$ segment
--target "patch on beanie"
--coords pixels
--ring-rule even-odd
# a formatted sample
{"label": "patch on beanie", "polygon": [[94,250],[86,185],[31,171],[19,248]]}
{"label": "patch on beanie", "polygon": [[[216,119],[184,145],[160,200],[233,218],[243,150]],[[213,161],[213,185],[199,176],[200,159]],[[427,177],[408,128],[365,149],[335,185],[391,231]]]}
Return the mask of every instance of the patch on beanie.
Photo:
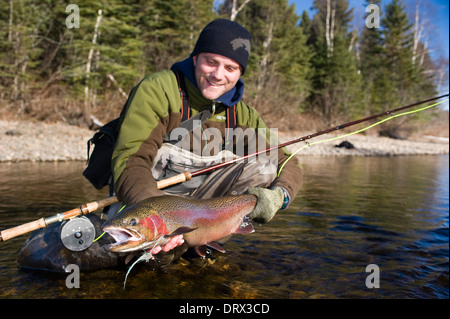
{"label": "patch on beanie", "polygon": [[232,45],[233,50],[235,51],[240,48],[243,47],[250,55],[250,49],[251,47],[250,40],[241,38],[236,38],[230,42]]}

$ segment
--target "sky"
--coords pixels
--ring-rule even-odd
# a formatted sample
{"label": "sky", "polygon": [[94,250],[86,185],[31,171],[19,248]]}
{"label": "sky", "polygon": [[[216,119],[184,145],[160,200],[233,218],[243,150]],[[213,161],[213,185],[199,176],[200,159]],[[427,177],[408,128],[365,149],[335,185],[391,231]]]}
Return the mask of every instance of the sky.
{"label": "sky", "polygon": [[[436,16],[432,16],[433,21],[430,23],[434,24],[438,32],[434,35],[436,42],[440,44],[438,50],[442,51],[441,54],[448,58],[449,56],[449,0],[428,0],[424,1],[431,5],[431,10],[436,11]],[[289,4],[295,4],[297,14],[300,15],[305,10],[307,10],[311,18],[315,12],[311,8],[314,0],[289,0]],[[363,21],[365,13],[365,0],[349,0],[350,7],[354,9],[354,18]],[[408,8],[410,3],[414,3],[421,0],[403,0]],[[389,2],[385,0],[381,3],[386,3]]]}
{"label": "sky", "polygon": [[[449,0],[403,0],[406,7],[415,6],[415,3],[422,1],[422,3],[426,3],[428,12],[428,18],[433,30],[430,35],[430,49],[433,51],[429,53],[433,57],[437,56],[442,56],[449,60]],[[359,20],[359,28],[364,27],[365,6],[366,0],[348,0],[351,8],[354,8],[354,22],[356,26]],[[315,11],[311,9],[314,0],[289,0],[289,4],[295,4],[297,14],[300,16],[304,10],[308,11],[310,18],[315,14]],[[447,82],[447,86],[441,88],[439,94],[444,94],[449,93],[449,87]],[[386,0],[382,1],[383,5],[389,2]],[[448,110],[448,101],[444,108]]]}

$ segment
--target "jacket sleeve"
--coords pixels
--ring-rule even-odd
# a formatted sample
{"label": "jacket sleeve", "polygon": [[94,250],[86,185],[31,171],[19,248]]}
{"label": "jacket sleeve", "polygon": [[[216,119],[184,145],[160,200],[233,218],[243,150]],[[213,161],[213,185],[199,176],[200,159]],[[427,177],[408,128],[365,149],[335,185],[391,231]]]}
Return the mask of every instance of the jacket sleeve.
{"label": "jacket sleeve", "polygon": [[180,98],[178,92],[178,87],[172,71],[166,71],[166,73],[158,73],[142,81],[137,89],[133,98],[122,116],[122,121],[119,134],[112,157],[112,166],[116,196],[128,206],[146,198],[164,194],[157,187],[156,182],[152,175],[151,168],[158,150],[161,146],[163,138],[170,130],[179,125],[180,121]]}

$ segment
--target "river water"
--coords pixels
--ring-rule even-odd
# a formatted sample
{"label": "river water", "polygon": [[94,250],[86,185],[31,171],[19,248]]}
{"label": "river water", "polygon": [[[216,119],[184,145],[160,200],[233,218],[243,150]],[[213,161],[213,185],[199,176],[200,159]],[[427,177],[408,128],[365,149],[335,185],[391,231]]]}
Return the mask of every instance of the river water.
{"label": "river water", "polygon": [[[153,270],[148,267],[135,267],[127,279],[127,290],[122,289],[127,269],[108,269],[85,273],[80,276],[80,288],[68,288],[65,283],[68,275],[20,269],[16,263],[17,254],[29,235],[23,235],[0,244],[0,298],[281,298],[449,298],[449,155],[439,156],[380,157],[302,157],[305,174],[303,188],[289,208],[281,212],[267,225],[255,225],[256,232],[248,235],[236,235],[224,245],[227,254],[214,253],[211,259],[182,259],[160,270]],[[80,175],[85,165],[78,162],[60,163],[0,163],[0,229],[4,229],[74,208],[83,203],[106,197],[106,190],[97,191]]]}

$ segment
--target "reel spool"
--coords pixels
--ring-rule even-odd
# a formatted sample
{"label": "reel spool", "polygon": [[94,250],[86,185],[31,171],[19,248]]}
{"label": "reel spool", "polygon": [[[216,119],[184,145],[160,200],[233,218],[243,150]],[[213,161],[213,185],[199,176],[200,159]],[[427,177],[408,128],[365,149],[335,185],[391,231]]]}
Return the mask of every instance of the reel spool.
{"label": "reel spool", "polygon": [[61,240],[64,246],[68,249],[72,251],[83,251],[91,246],[95,238],[95,228],[91,221],[85,216],[74,218],[63,223],[60,228],[60,234]]}

